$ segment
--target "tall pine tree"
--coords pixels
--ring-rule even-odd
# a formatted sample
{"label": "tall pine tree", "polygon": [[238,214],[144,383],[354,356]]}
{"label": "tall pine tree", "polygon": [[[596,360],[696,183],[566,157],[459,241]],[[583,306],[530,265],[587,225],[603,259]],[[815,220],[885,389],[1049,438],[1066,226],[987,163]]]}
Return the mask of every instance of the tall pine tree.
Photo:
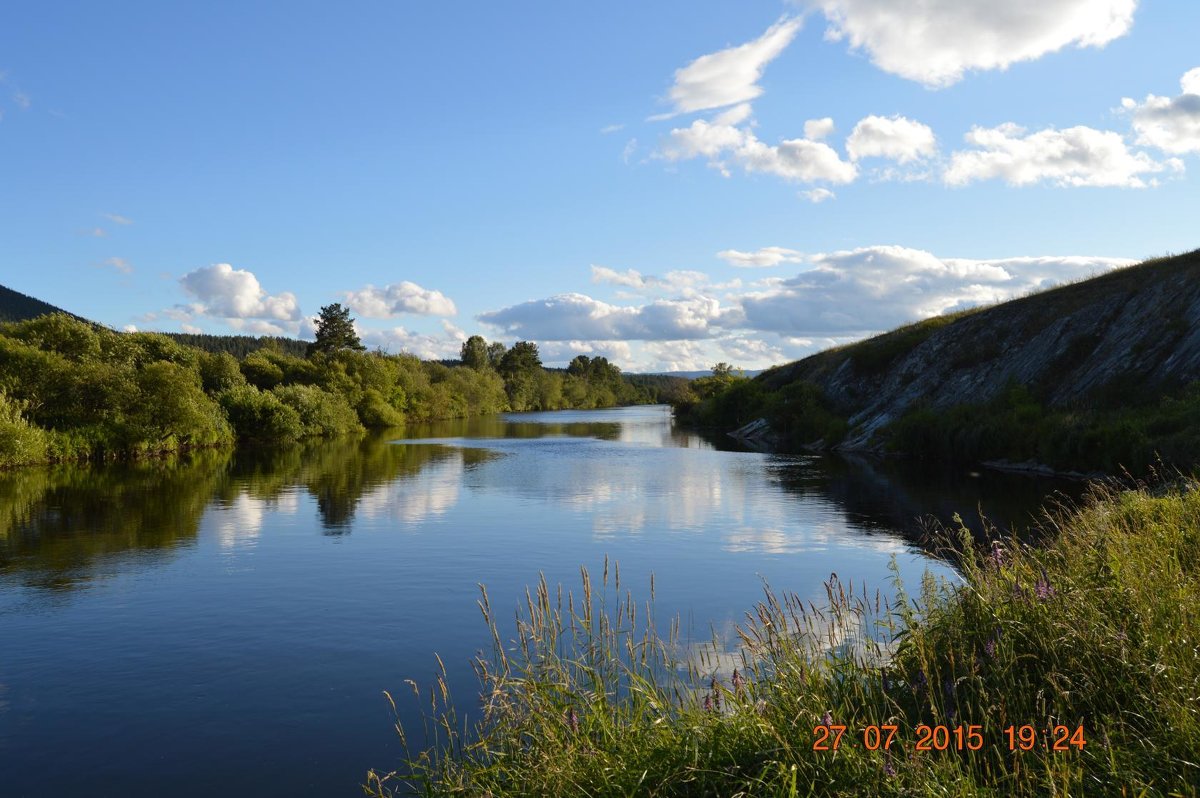
{"label": "tall pine tree", "polygon": [[338,302],[321,308],[316,324],[316,340],[308,346],[307,355],[311,357],[318,353],[330,354],[342,350],[351,350],[362,351],[366,348],[355,331],[349,309],[344,307]]}

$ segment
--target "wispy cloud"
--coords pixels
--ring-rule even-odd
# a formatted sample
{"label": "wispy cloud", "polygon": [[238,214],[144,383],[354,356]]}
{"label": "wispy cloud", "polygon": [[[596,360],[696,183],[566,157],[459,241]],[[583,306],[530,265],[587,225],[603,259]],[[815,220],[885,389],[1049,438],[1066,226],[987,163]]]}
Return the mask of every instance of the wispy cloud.
{"label": "wispy cloud", "polygon": [[133,266],[127,259],[119,257],[110,257],[103,262],[103,266],[111,268],[120,273],[125,275],[132,274],[134,270]]}
{"label": "wispy cloud", "polygon": [[761,248],[755,251],[742,251],[734,249],[723,250],[717,253],[717,257],[738,268],[751,268],[774,267],[786,262],[795,263],[804,261],[804,254],[796,250],[775,246]]}
{"label": "wispy cloud", "polygon": [[673,108],[671,112],[654,116],[653,120],[665,119],[678,114],[725,107],[751,101],[762,95],[763,89],[758,83],[767,65],[784,51],[800,29],[802,22],[799,17],[785,17],[774,24],[758,38],[744,44],[701,56],[675,72],[673,84],[667,94]]}

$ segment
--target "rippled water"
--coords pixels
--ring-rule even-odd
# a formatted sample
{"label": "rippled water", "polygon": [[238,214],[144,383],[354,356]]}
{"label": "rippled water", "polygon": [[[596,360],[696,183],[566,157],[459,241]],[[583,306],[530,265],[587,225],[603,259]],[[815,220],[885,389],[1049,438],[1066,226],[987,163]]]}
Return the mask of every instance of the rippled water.
{"label": "rippled water", "polygon": [[440,654],[467,705],[475,687],[468,660],[489,642],[474,601],[485,582],[495,609],[515,608],[526,586],[544,572],[551,583],[577,584],[580,565],[599,571],[606,557],[619,562],[624,586],[644,595],[654,573],[659,612],[679,614],[696,638],[727,634],[762,594],[763,583],[819,600],[829,574],[888,590],[891,557],[914,583],[926,567],[945,575],[950,569],[909,542],[917,516],[983,509],[1001,518],[1023,519],[1053,486],[1021,478],[959,474],[935,479],[873,464],[726,450],[674,426],[663,406],[518,415],[429,426],[405,434],[263,451],[206,452],[176,461],[84,468],[29,469],[0,476],[0,795],[355,795],[367,768],[392,769],[400,755],[383,689],[401,694],[406,678],[429,680]]}

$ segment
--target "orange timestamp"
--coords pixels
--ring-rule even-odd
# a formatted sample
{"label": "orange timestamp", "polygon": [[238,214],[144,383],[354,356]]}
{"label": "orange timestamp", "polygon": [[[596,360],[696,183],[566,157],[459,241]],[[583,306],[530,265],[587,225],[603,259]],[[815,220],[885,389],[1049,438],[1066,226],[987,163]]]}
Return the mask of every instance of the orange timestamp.
{"label": "orange timestamp", "polygon": [[[1080,751],[1087,745],[1083,724],[1072,728],[1062,724],[1040,729],[1030,724],[1010,725],[1002,730],[997,743],[1007,744],[1009,751],[1029,751],[1040,745],[1048,750],[1057,752]],[[960,725],[954,726],[921,724],[913,728],[915,751],[979,751],[986,745],[984,726],[978,725]],[[823,722],[813,728],[814,739],[812,749],[816,751],[836,751],[845,741],[857,746],[861,737],[861,747],[867,750],[891,750],[901,726],[890,724],[867,725],[863,727],[858,735],[845,738],[848,726]]]}

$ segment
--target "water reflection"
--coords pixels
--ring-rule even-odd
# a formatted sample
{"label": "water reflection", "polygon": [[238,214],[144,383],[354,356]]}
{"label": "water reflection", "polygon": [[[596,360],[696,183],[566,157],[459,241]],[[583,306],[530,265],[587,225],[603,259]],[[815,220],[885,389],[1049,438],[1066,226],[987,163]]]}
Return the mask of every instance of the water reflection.
{"label": "water reflection", "polygon": [[0,574],[33,588],[59,592],[75,590],[100,577],[115,573],[127,559],[147,568],[146,556],[168,559],[179,549],[195,545],[206,511],[212,514],[217,545],[226,550],[250,548],[259,536],[267,513],[297,514],[302,495],[313,499],[322,532],[327,535],[348,534],[359,508],[372,517],[389,512],[412,523],[452,507],[464,472],[496,455],[485,451],[456,451],[438,447],[406,447],[390,445],[394,435],[347,439],[273,449],[209,450],[141,463],[21,469],[0,474]]}
{"label": "water reflection", "polygon": [[[1010,475],[914,472],[910,466],[860,459],[768,456],[732,450],[732,442],[707,438],[671,426],[662,408],[608,422],[602,413],[530,413],[425,425],[397,433],[269,449],[202,452],[138,464],[27,469],[0,474],[0,572],[38,589],[69,592],[118,567],[122,558],[134,555],[166,558],[195,542],[205,511],[212,511],[218,544],[227,549],[253,546],[267,513],[297,514],[303,497],[313,500],[323,535],[349,534],[357,514],[377,522],[390,521],[411,527],[446,514],[467,490],[510,495],[566,507],[589,519],[596,539],[642,534],[647,528],[682,533],[715,527],[723,529],[723,547],[728,552],[790,555],[850,545],[887,553],[904,549],[896,530],[919,540],[931,516],[946,524],[958,512],[972,529],[980,529],[979,510],[1003,525],[1027,525],[1045,495],[1079,496],[1080,484]],[[781,490],[798,498],[793,504],[771,500],[763,492]],[[862,534],[848,539],[845,530],[848,519]]]}
{"label": "water reflection", "polygon": [[24,469],[0,474],[0,573],[12,573],[28,586],[51,591],[69,591],[87,584],[99,574],[98,565],[133,553],[160,558],[170,557],[177,548],[191,544],[196,535],[200,517],[224,480],[230,458],[228,452],[206,452],[186,457],[128,465],[85,467],[69,466]]}

